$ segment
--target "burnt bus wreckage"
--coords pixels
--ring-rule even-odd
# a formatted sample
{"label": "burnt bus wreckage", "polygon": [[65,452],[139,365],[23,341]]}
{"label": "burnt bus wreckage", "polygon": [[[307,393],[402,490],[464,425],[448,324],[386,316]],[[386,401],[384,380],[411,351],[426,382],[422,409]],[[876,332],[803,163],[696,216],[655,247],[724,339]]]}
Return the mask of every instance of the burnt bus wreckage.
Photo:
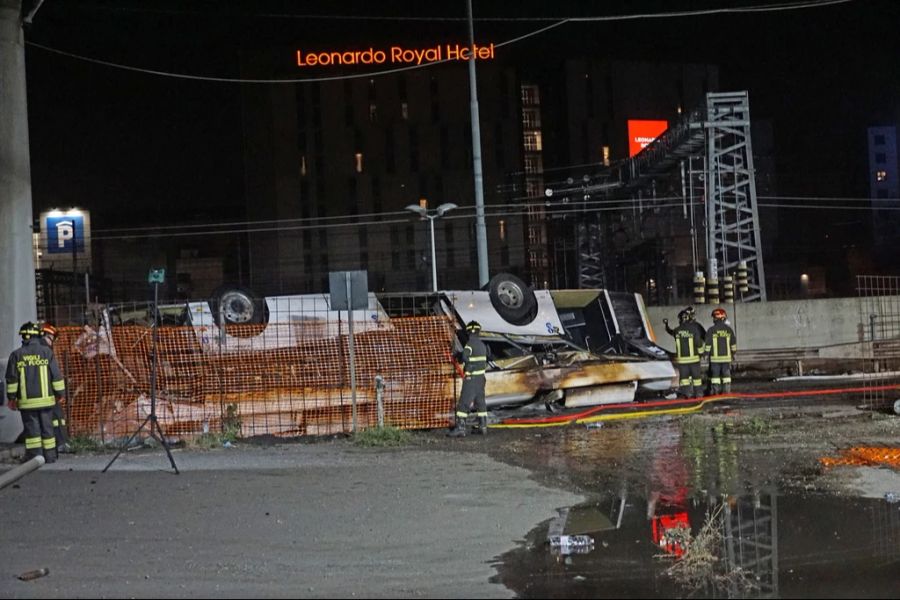
{"label": "burnt bus wreckage", "polygon": [[[488,407],[523,406],[537,402],[547,407],[576,407],[633,401],[639,389],[658,394],[671,389],[676,374],[667,352],[657,345],[640,294],[602,290],[533,290],[515,275],[499,274],[481,290],[444,291],[432,293],[369,294],[369,309],[351,311],[356,333],[391,329],[392,317],[445,315],[456,330],[453,348],[448,348],[448,357],[464,346],[465,324],[473,319],[482,325],[481,337],[490,349],[485,391]],[[240,286],[221,286],[208,301],[159,306],[160,324],[193,327],[198,352],[229,352],[293,347],[313,336],[327,338],[341,335],[341,320],[347,321],[347,311],[332,311],[328,293],[261,297]],[[96,335],[108,352],[114,353],[109,327],[120,324],[151,324],[150,309],[124,311],[123,307],[110,306],[101,308]],[[276,323],[295,325],[287,328],[266,327]],[[232,325],[255,325],[235,329]]]}

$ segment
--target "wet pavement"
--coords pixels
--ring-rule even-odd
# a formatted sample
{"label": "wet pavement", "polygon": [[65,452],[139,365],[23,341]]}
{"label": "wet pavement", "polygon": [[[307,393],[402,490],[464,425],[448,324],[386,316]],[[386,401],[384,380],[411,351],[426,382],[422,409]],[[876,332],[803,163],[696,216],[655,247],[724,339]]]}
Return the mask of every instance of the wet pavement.
{"label": "wet pavement", "polygon": [[[858,408],[857,397],[722,403],[698,413],[549,428],[491,430],[488,435],[451,439],[438,430],[415,434],[409,448],[359,449],[343,438],[269,444],[242,442],[228,451],[176,450],[181,476],[170,474],[165,453],[149,450],[123,454],[108,474],[99,474],[110,454],[66,456],[0,493],[0,540],[10,552],[0,571],[0,597],[210,597],[214,596],[293,597],[732,597],[900,597],[900,502],[888,502],[886,492],[900,493],[900,472],[890,462],[900,444],[900,417]],[[591,537],[589,547],[550,546],[548,535]],[[50,575],[24,584],[13,576],[38,567],[49,567]],[[33,515],[65,515],[65,527]],[[21,504],[26,495],[38,504]]]}
{"label": "wet pavement", "polygon": [[[538,480],[575,490],[591,499],[586,504],[560,508],[560,517],[535,525],[521,546],[496,558],[497,579],[521,598],[706,597],[755,598],[828,597],[900,597],[900,505],[884,491],[900,491],[900,473],[894,468],[828,467],[822,459],[852,446],[900,447],[900,425],[897,418],[856,409],[854,398],[834,398],[826,402],[802,403],[736,404],[690,417],[658,417],[635,422],[608,423],[596,430],[582,426],[497,432],[491,452],[509,462],[530,467]],[[589,535],[594,544],[587,548],[550,545],[548,535]]]}
{"label": "wet pavement", "polygon": [[[571,509],[569,517],[593,524],[571,529],[592,536],[595,545],[586,552],[551,547],[547,540],[548,523],[531,530],[524,546],[500,556],[496,564],[498,580],[522,598],[635,598],[664,597],[790,598],[799,597],[873,597],[896,598],[900,592],[900,508],[879,499],[847,498],[819,495],[779,495],[771,491],[721,498],[682,497],[682,490],[662,490],[658,496],[608,495]],[[667,539],[670,528],[687,527],[696,533],[710,519],[718,534],[712,549],[715,559],[707,569],[695,574],[699,582],[687,585],[668,569],[685,557],[685,548],[678,542]]]}

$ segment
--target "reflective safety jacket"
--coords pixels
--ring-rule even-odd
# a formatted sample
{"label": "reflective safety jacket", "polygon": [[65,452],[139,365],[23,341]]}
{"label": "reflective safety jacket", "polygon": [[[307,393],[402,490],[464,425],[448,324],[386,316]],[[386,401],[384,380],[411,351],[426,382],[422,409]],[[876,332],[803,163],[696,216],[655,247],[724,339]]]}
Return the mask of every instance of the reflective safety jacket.
{"label": "reflective safety jacket", "polygon": [[735,333],[731,327],[727,325],[722,321],[716,321],[712,327],[706,332],[705,339],[705,349],[710,358],[710,362],[723,363],[729,363],[733,361],[734,355],[737,349]]}
{"label": "reflective safety jacket", "polygon": [[477,333],[470,333],[468,340],[463,352],[463,365],[465,377],[468,378],[478,376],[484,376],[487,365],[487,350],[486,346]]}
{"label": "reflective safety jacket", "polygon": [[705,347],[703,329],[698,323],[691,321],[686,321],[674,329],[671,334],[675,337],[676,358],[675,362],[679,364],[699,363]]}
{"label": "reflective safety jacket", "polygon": [[52,349],[35,338],[32,338],[10,354],[5,377],[7,398],[16,399],[20,410],[34,410],[53,407],[56,403],[55,396],[63,397],[65,390],[65,382]]}

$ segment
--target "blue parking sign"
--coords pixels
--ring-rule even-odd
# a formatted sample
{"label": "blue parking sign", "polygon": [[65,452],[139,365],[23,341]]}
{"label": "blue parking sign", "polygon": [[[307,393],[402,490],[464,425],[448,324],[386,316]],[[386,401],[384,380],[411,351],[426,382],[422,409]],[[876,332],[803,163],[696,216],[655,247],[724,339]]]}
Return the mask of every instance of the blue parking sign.
{"label": "blue parking sign", "polygon": [[57,217],[47,217],[46,223],[47,235],[47,252],[52,254],[61,253],[68,253],[79,252],[84,252],[84,215],[66,215]]}

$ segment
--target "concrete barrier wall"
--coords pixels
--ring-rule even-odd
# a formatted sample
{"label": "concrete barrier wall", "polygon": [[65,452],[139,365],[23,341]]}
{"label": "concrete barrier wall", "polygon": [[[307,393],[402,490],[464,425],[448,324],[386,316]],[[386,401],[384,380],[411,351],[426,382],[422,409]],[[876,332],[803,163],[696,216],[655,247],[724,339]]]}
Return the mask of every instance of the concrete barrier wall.
{"label": "concrete barrier wall", "polygon": [[[738,303],[731,305],[721,305],[728,313],[729,320],[737,335],[739,349],[749,350],[798,347],[813,348],[864,341],[870,338],[868,322],[861,323],[860,298],[834,298],[805,300]],[[673,338],[666,333],[662,319],[667,317],[672,328],[678,325],[678,312],[685,306],[648,306],[647,310],[659,345],[670,351],[674,350]],[[711,311],[719,305],[695,305],[698,322],[708,329],[712,324]]]}

